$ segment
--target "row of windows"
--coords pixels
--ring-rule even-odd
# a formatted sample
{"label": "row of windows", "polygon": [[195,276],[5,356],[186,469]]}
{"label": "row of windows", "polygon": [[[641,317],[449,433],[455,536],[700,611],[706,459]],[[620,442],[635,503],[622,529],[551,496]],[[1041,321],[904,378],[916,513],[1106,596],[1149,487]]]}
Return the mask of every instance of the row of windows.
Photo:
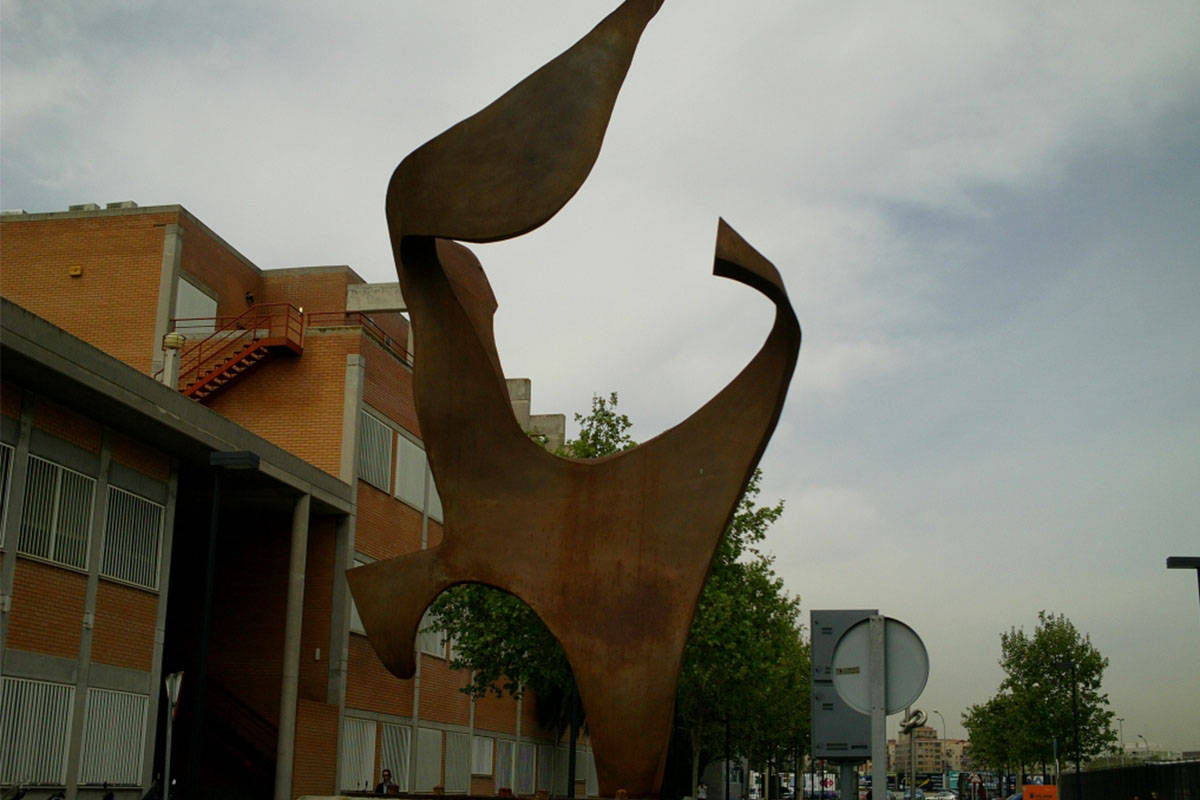
{"label": "row of windows", "polygon": [[[538,788],[565,794],[568,751],[563,747],[482,736],[417,727],[418,762],[413,773],[413,792],[429,792],[437,785],[443,785],[447,793],[469,792],[471,775],[495,776],[494,786],[512,788],[517,795],[533,795]],[[411,726],[377,722],[347,716],[343,722],[341,762],[341,790],[372,790],[381,779],[374,774],[376,734],[380,734],[380,766],[390,771],[393,781],[403,791],[408,790],[412,736]],[[588,794],[595,794],[598,786],[591,751],[580,752]],[[443,736],[445,740],[445,767],[443,780]]]}
{"label": "row of windows", "polygon": [[[394,428],[367,411],[362,411],[360,426],[361,431],[360,440],[359,478],[384,491],[393,493],[395,497],[419,510],[427,511],[429,516],[440,523],[443,519],[442,503],[429,468],[425,451],[420,445],[401,434],[395,433]],[[396,462],[395,483],[391,486],[393,454]]]}
{"label": "row of windows", "polygon": [[[42,457],[29,454],[17,550],[22,553],[80,569],[87,569],[95,502],[96,479]],[[165,506],[110,484],[108,488],[100,568],[101,575],[157,590]],[[0,460],[3,515],[7,510],[13,447],[0,444]]]}
{"label": "row of windows", "polygon": [[[0,680],[0,784],[26,783],[52,785],[65,785],[69,742],[76,688],[72,685],[17,678],[5,677]],[[137,785],[141,783],[149,697],[145,695],[89,687],[86,699],[79,783],[89,785]]]}

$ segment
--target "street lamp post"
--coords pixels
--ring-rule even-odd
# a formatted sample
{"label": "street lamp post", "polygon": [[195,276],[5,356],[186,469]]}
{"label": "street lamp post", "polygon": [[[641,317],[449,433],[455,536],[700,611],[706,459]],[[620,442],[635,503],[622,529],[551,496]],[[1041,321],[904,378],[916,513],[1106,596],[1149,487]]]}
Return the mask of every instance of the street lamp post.
{"label": "street lamp post", "polygon": [[939,748],[940,761],[942,765],[942,790],[948,789],[948,777],[946,770],[945,744],[946,740],[946,723],[944,717],[941,712],[933,709],[932,713],[937,714],[941,720],[942,724],[942,738]]}
{"label": "street lamp post", "polygon": [[1192,557],[1175,556],[1167,558],[1166,565],[1168,569],[1195,569],[1197,572],[1197,577],[1198,589],[1200,589],[1200,557]]}
{"label": "street lamp post", "polygon": [[1143,763],[1148,760],[1149,756],[1149,749],[1148,742],[1142,734],[1138,734],[1136,738],[1140,738],[1145,746],[1145,755],[1143,759]]}
{"label": "street lamp post", "polygon": [[1059,669],[1070,669],[1072,689],[1072,708],[1075,745],[1075,800],[1082,800],[1081,759],[1081,749],[1078,704],[1078,693],[1077,666],[1074,660],[1066,660],[1058,662]]}

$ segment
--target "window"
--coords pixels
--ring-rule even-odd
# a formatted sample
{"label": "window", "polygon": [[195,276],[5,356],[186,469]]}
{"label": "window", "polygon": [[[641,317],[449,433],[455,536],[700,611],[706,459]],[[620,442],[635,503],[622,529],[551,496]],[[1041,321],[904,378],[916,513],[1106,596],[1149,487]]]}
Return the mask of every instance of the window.
{"label": "window", "polygon": [[393,782],[399,786],[401,791],[407,791],[409,780],[409,764],[411,748],[411,727],[384,723],[382,731],[381,769],[390,769]]}
{"label": "window", "polygon": [[0,680],[0,784],[12,784],[22,781],[36,784],[65,785],[68,741],[75,689],[69,685],[6,677]]}
{"label": "window", "polygon": [[364,410],[361,414],[361,424],[359,470],[359,477],[368,483],[386,492],[389,487],[391,476],[392,438],[392,428]]}
{"label": "window", "polygon": [[141,777],[146,730],[148,699],[145,695],[90,688],[87,694],[87,707],[85,719],[80,782],[86,784],[139,785]]}
{"label": "window", "polygon": [[493,771],[493,757],[494,741],[493,737],[474,736],[472,740],[472,750],[471,769],[473,775],[491,775]]}
{"label": "window", "polygon": [[349,717],[344,717],[342,729],[340,762],[341,782],[341,790],[364,790],[369,791],[375,787],[374,769],[376,725],[374,721]]}
{"label": "window", "polygon": [[151,589],[157,589],[164,510],[162,505],[116,487],[110,485],[101,564],[101,574]]}
{"label": "window", "polygon": [[598,779],[595,764],[594,754],[590,746],[583,755],[585,763],[585,791],[587,796],[595,796],[599,794],[598,783]]}
{"label": "window", "polygon": [[444,788],[447,793],[465,793],[469,791],[470,785],[470,774],[469,763],[471,755],[471,739],[470,734],[447,732],[445,747],[445,771]]}
{"label": "window", "polygon": [[418,630],[417,643],[418,652],[444,659],[446,658],[445,635],[443,630],[437,627],[435,617],[427,609],[423,616]]}
{"label": "window", "polygon": [[198,339],[214,332],[214,319],[217,315],[217,300],[194,284],[181,277],[177,283],[175,317],[177,321],[176,330],[186,335],[191,339]]}
{"label": "window", "polygon": [[438,522],[442,522],[444,518],[442,504],[440,496],[433,478],[432,473],[429,474],[429,503],[428,516]]}
{"label": "window", "polygon": [[539,745],[538,750],[537,781],[537,788],[549,791],[553,791],[552,783],[554,764],[555,749],[553,745]]}
{"label": "window", "polygon": [[7,514],[8,505],[12,463],[14,455],[14,448],[8,444],[0,443],[0,531],[2,531]]}
{"label": "window", "polygon": [[401,435],[398,439],[395,497],[422,511],[425,507],[426,453],[420,446]]}
{"label": "window", "polygon": [[569,746],[564,744],[556,748],[555,754],[554,777],[554,787],[553,794],[564,796],[568,793],[569,751]]}
{"label": "window", "polygon": [[418,738],[417,761],[415,773],[416,781],[414,788],[415,792],[429,792],[437,785],[441,785],[442,777],[442,732],[436,729],[418,728]]}
{"label": "window", "polygon": [[80,568],[86,568],[91,525],[95,479],[37,456],[30,455],[18,549],[22,552]]}
{"label": "window", "polygon": [[514,785],[513,765],[515,748],[514,742],[510,740],[497,740],[497,755],[495,771],[495,787],[498,789],[502,787],[512,789]]}
{"label": "window", "polygon": [[521,742],[518,747],[516,794],[526,796],[534,794],[535,780],[536,745],[531,742]]}

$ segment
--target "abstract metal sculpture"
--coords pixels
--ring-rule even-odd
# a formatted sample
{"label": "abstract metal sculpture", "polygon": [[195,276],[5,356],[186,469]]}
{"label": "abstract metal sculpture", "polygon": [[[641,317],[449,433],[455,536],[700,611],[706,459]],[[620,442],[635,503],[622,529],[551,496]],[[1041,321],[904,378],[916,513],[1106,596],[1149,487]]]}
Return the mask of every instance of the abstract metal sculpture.
{"label": "abstract metal sculpture", "polygon": [[347,577],[370,641],[388,669],[405,679],[415,672],[414,642],[424,610],[440,592],[460,582],[485,583],[525,600],[558,638],[571,664],[587,714],[601,794],[611,797],[622,788],[632,797],[656,797],[661,783],[684,644],[716,547],[778,419],[800,345],[800,329],[777,270],[722,220],[718,227],[714,273],[757,288],[776,304],[775,324],[759,352],[728,386],[681,424],[633,449],[590,462],[558,457],[538,447],[519,427],[511,409],[491,325],[497,305],[481,266],[468,249],[450,240],[484,242],[516,237],[545,223],[579,189],[597,157],[613,106],[642,30],[661,5],[653,0],[628,0],[581,40],[487,107],[414,151],[397,167],[387,193],[387,213],[401,286],[411,314],[417,359],[414,388],[421,432],[444,505],[444,537],[439,547],[350,570]]}

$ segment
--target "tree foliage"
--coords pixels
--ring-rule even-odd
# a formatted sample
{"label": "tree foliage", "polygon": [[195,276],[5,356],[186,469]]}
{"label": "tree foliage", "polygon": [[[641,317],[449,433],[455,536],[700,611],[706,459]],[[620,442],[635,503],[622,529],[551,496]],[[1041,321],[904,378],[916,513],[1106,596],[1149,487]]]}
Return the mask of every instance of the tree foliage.
{"label": "tree foliage", "polygon": [[1065,616],[1041,611],[1032,636],[1018,627],[1001,634],[1001,665],[1006,675],[996,696],[984,704],[970,707],[962,718],[971,736],[972,759],[995,767],[1014,767],[1053,763],[1055,742],[1063,762],[1073,760],[1075,748],[1075,725],[1073,708],[1072,663],[1077,694],[1081,753],[1084,761],[1110,748],[1114,742],[1107,694],[1101,691],[1103,673],[1109,662]]}

